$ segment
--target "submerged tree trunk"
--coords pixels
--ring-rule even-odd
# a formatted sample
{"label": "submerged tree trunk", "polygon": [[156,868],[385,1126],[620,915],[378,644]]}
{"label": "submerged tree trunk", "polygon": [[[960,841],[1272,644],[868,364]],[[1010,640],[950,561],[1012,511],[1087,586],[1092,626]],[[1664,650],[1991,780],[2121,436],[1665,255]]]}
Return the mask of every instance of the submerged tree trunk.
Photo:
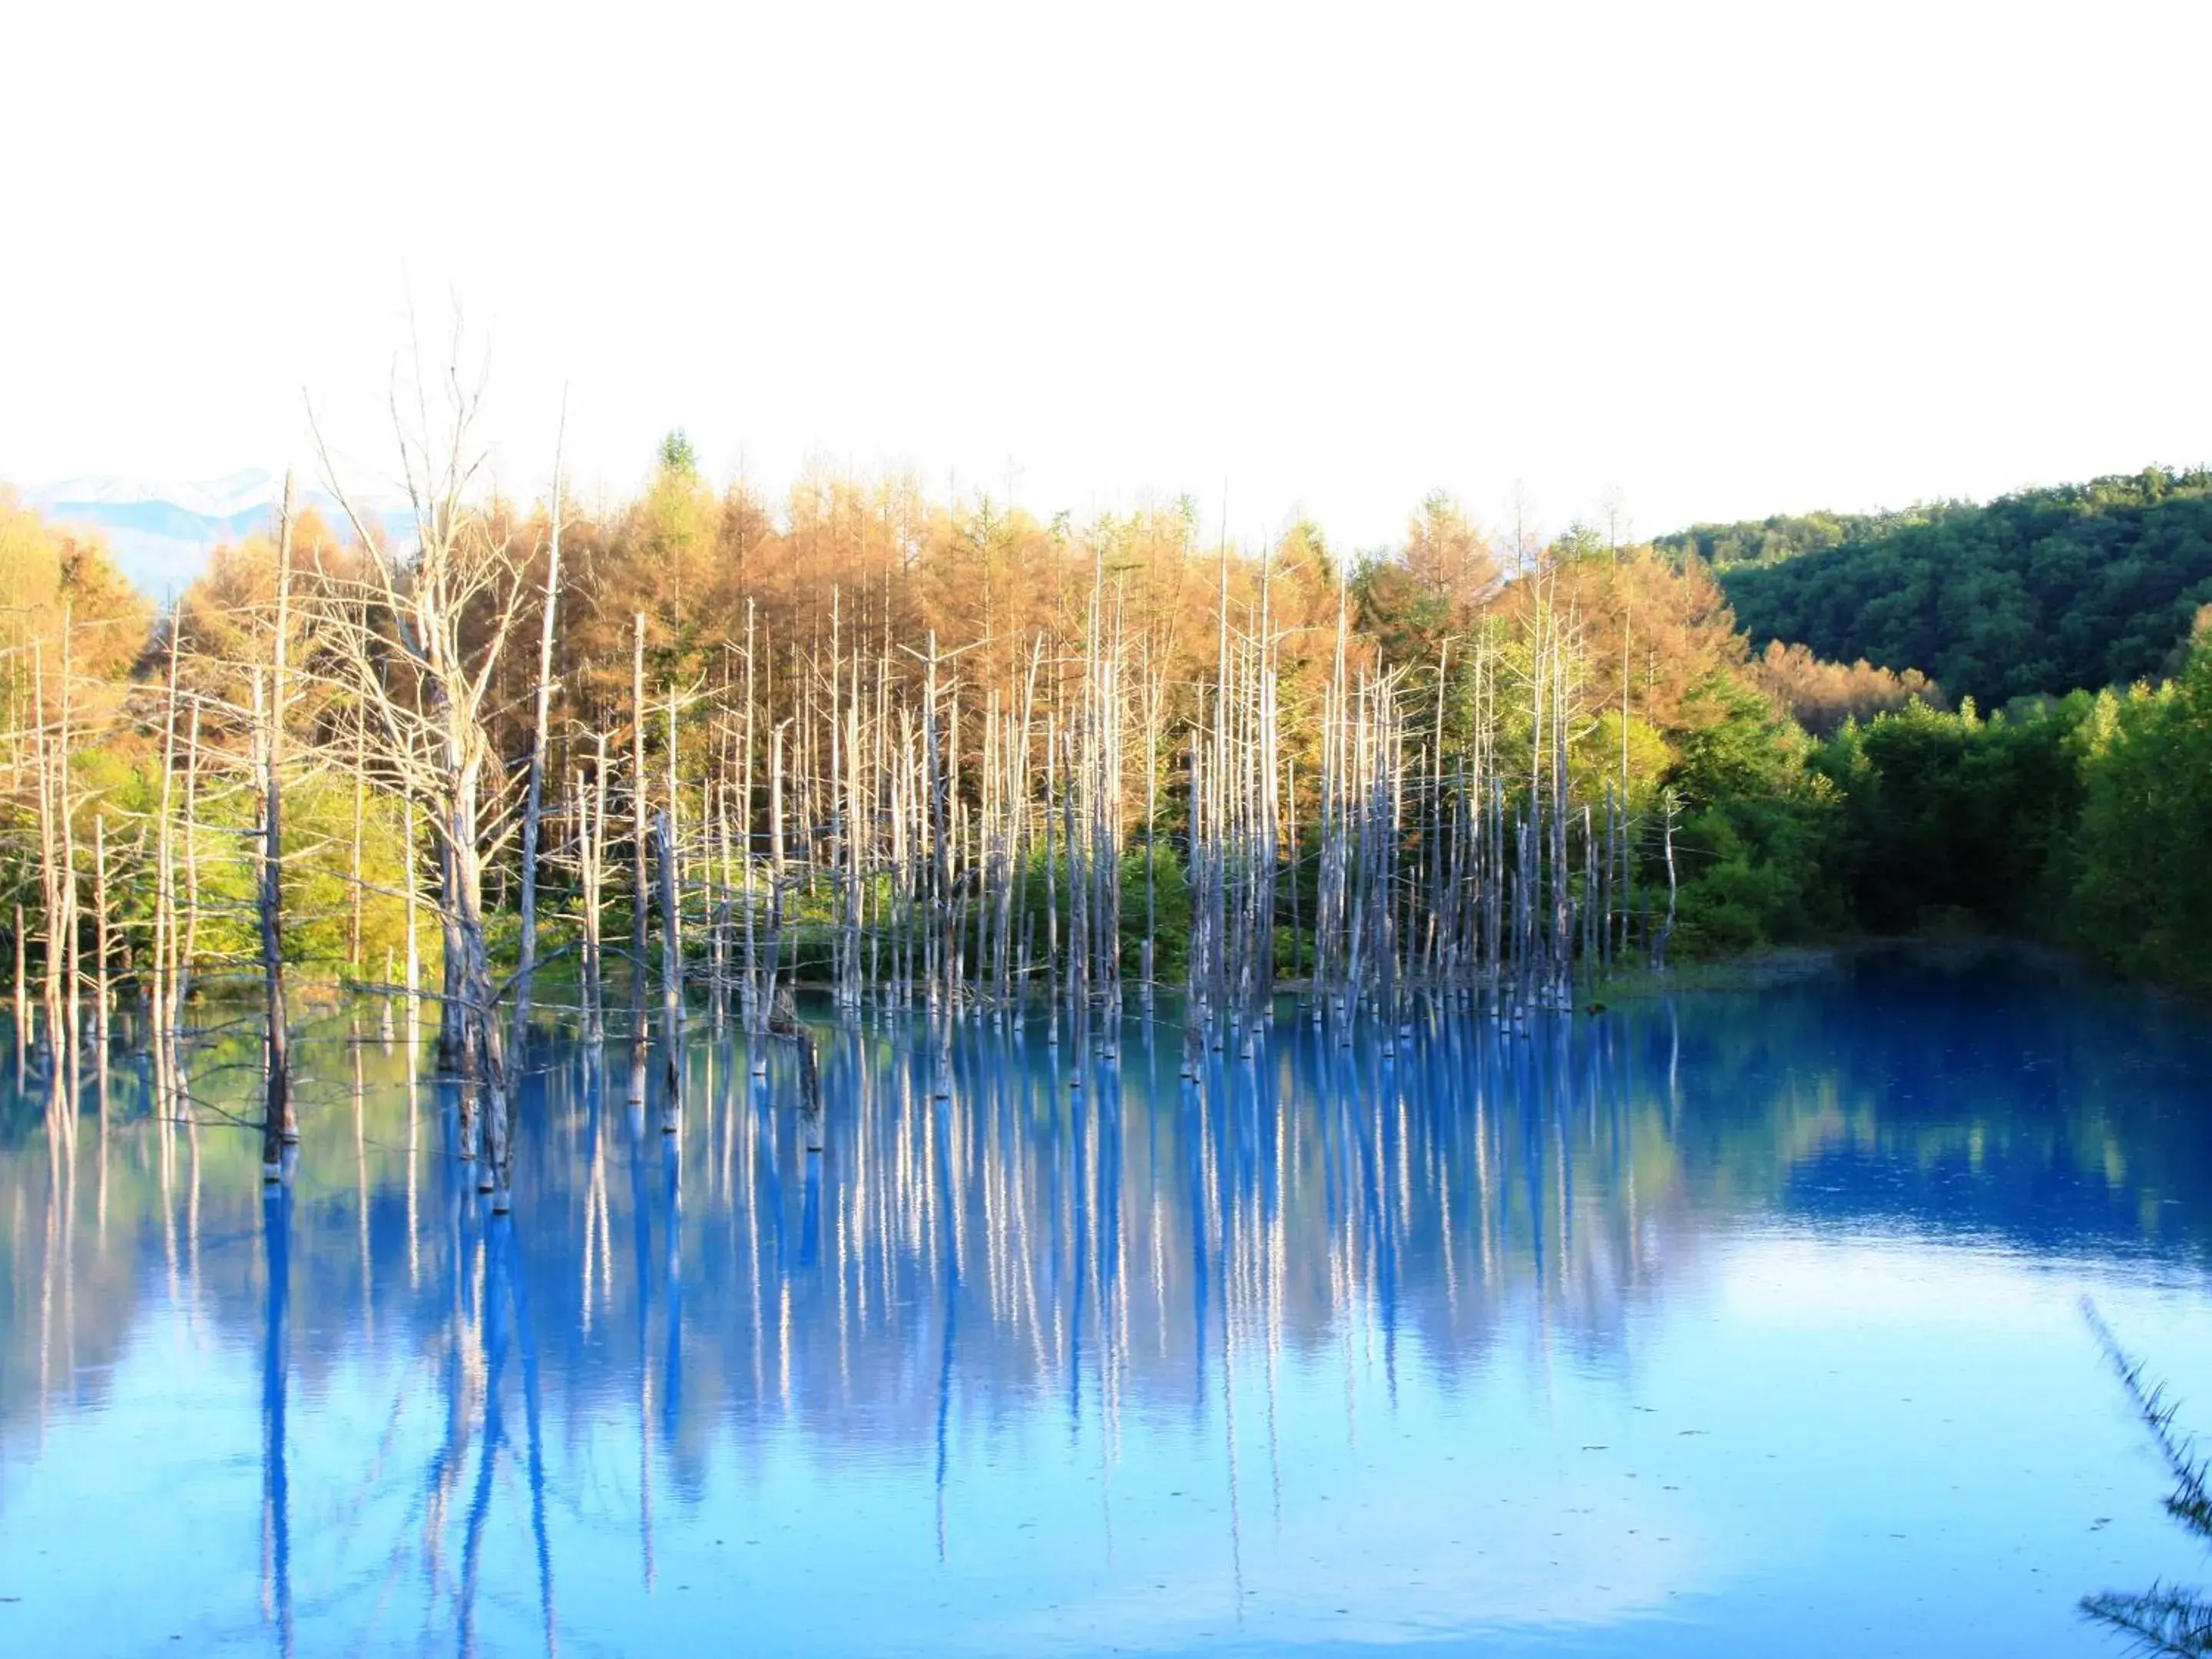
{"label": "submerged tree trunk", "polygon": [[647,1045],[645,1005],[651,891],[647,866],[649,834],[646,761],[647,713],[644,691],[643,660],[646,618],[642,612],[634,613],[632,697],[632,829],[633,848],[632,889],[631,1037],[634,1082],[641,1086]]}
{"label": "submerged tree trunk", "polygon": [[198,782],[200,745],[200,708],[195,700],[188,724],[183,834],[185,859],[185,915],[172,984],[173,1030],[181,1028],[185,1007],[192,992],[191,977],[197,967],[198,932],[201,915],[198,824]]}
{"label": "submerged tree trunk", "polygon": [[419,1015],[422,958],[419,927],[419,845],[416,802],[410,792],[404,800],[402,858],[405,924],[405,983],[410,1041],[414,1041],[414,1028]]}
{"label": "submerged tree trunk", "polygon": [[544,593],[534,712],[522,829],[519,958],[514,983],[511,1056],[518,1069],[525,1064],[537,957],[537,909],[540,832],[552,666],[561,560],[561,458],[556,446],[547,571]]}
{"label": "submerged tree trunk", "polygon": [[683,1043],[681,942],[675,833],[670,812],[662,809],[654,814],[654,838],[659,869],[659,890],[663,926],[662,1038],[664,1051],[664,1132],[673,1133],[678,1128],[681,1097]]}
{"label": "submerged tree trunk", "polygon": [[15,968],[14,995],[18,1070],[21,1072],[29,1032],[30,1017],[27,983],[27,957],[24,907],[19,902],[15,907],[14,945]]}
{"label": "submerged tree trunk", "polygon": [[293,486],[288,473],[280,512],[276,628],[266,700],[259,672],[254,677],[255,712],[260,755],[261,849],[258,902],[265,1019],[265,1065],[263,1158],[264,1182],[282,1179],[284,1146],[299,1139],[292,1091],[288,1003],[283,951],[282,845],[282,765],[292,520]]}
{"label": "submerged tree trunk", "polygon": [[583,939],[584,1016],[586,1042],[595,1045],[603,1042],[605,1032],[605,999],[602,910],[603,903],[609,771],[606,732],[602,728],[597,734],[596,765],[591,790],[586,793],[580,769],[578,774],[578,790],[584,820],[580,834],[580,853]]}
{"label": "submerged tree trunk", "polygon": [[110,1031],[111,984],[110,978],[111,940],[110,896],[105,811],[95,814],[94,860],[95,996],[94,1024],[97,1063],[103,1068],[106,1066]]}
{"label": "submerged tree trunk", "polygon": [[794,993],[787,988],[779,988],[773,997],[769,1027],[770,1034],[793,1042],[797,1051],[799,1072],[801,1125],[807,1152],[818,1152],[823,1150],[824,1108],[820,1079],[817,1048],[812,1034],[797,1018]]}

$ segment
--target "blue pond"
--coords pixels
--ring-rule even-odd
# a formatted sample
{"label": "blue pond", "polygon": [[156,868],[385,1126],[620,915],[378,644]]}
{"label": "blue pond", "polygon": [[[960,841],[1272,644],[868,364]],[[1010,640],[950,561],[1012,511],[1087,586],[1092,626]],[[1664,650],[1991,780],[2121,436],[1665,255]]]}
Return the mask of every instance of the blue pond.
{"label": "blue pond", "polygon": [[319,1014],[302,1028],[305,1136],[294,1186],[264,1200],[247,1111],[258,1043],[246,1031],[197,1062],[198,1127],[149,1122],[143,1063],[126,1053],[73,1104],[11,1068],[0,1118],[0,1654],[802,1652],[940,1655],[1430,1650],[1543,1654],[2101,1654],[2118,1647],[2078,1611],[2084,1593],[2212,1578],[2204,1554],[2161,1511],[2166,1479],[2083,1316],[2082,1298],[2184,1395],[2212,1370],[2212,1052],[2202,1014],[1998,955],[1873,954],[1763,989],[1642,1001],[1514,1038],[1431,1013],[1394,1060],[1282,1009],[1250,1061],[1218,1054],[1201,1086],[1178,1083],[1179,1030],[1130,1021],[1116,1066],[1073,1044],[963,1023],[945,1101],[918,1026],[884,1016],[823,1032],[827,1147],[806,1152],[787,1054],[756,1084],[742,1041],[690,1047],[678,1132],[629,1104],[630,1054],[544,1042],[521,1116],[514,1216],[494,1222],[453,1153],[448,1103],[377,1005]]}

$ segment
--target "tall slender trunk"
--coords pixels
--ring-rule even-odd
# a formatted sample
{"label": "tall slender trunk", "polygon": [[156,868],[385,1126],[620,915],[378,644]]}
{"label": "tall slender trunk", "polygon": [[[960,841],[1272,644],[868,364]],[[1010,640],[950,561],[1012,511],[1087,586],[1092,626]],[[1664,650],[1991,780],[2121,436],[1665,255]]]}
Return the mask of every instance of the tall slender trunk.
{"label": "tall slender trunk", "polygon": [[544,591],[535,700],[522,830],[519,957],[515,979],[510,1055],[517,1069],[525,1066],[537,957],[537,914],[540,837],[550,701],[561,562],[562,486],[560,447],[556,443],[546,578]]}
{"label": "tall slender trunk", "polygon": [[78,1052],[82,1031],[81,951],[73,813],[69,788],[72,758],[71,726],[73,682],[73,604],[64,604],[62,644],[63,658],[59,690],[59,726],[55,753],[56,803],[61,847],[58,922],[62,938],[67,1016],[67,1051],[73,1066]]}
{"label": "tall slender trunk", "polygon": [[756,706],[755,603],[749,596],[746,605],[744,712],[738,786],[738,821],[744,957],[743,1010],[748,1030],[757,1035],[765,1030],[765,1012],[758,981],[756,884],[752,839]]}
{"label": "tall slender trunk", "polygon": [[181,946],[177,954],[172,994],[175,1012],[172,1029],[181,1028],[183,1012],[191,991],[191,977],[197,968],[198,933],[201,916],[198,823],[201,709],[195,699],[187,727],[185,809],[182,827],[185,856],[185,906]]}
{"label": "tall slender trunk", "polygon": [[580,881],[582,902],[584,1016],[586,1042],[595,1045],[604,1041],[604,974],[602,918],[610,765],[606,733],[604,727],[596,733],[597,755],[592,788],[586,793],[580,768],[578,771],[578,792],[584,819],[580,832]]}
{"label": "tall slender trunk", "polygon": [[674,1133],[679,1124],[683,1065],[683,988],[681,927],[676,830],[670,811],[662,808],[654,814],[654,836],[659,865],[659,896],[663,929],[662,1024],[665,1092],[662,1128]]}
{"label": "tall slender trunk", "polygon": [[43,639],[33,640],[34,690],[34,752],[39,794],[38,808],[43,939],[42,969],[46,1042],[58,1055],[61,1049],[64,1000],[61,977],[64,957],[60,937],[63,903],[58,858],[57,809],[52,748],[46,732]]}
{"label": "tall slender trunk", "polygon": [[648,799],[646,764],[647,716],[644,688],[645,615],[634,612],[632,694],[632,863],[631,1036],[634,1062],[641,1060],[647,1042],[644,1001],[647,969],[648,932],[651,896],[647,864],[649,843]]}
{"label": "tall slender trunk", "polygon": [[180,645],[180,619],[173,614],[169,622],[168,662],[164,715],[161,789],[156,826],[155,892],[150,992],[147,1003],[152,1037],[158,1051],[165,1052],[166,1039],[173,1024],[171,997],[176,938],[173,800],[177,744],[176,710]]}
{"label": "tall slender trunk", "polygon": [[97,1061],[102,1067],[106,1066],[110,1031],[111,984],[110,980],[111,921],[105,810],[96,812],[94,823],[94,889],[95,964],[94,979],[95,997],[94,1022]]}
{"label": "tall slender trunk", "polygon": [[26,918],[23,906],[19,901],[15,906],[14,945],[15,973],[14,1000],[16,1042],[19,1074],[22,1068],[25,1049],[27,1043],[30,1017],[27,985]]}
{"label": "tall slender trunk", "polygon": [[352,811],[349,876],[349,908],[348,944],[348,968],[350,977],[358,982],[362,970],[364,908],[362,874],[363,847],[366,811],[366,711],[357,709],[352,762]]}
{"label": "tall slender trunk", "polygon": [[419,927],[419,837],[415,798],[410,791],[404,799],[402,859],[405,920],[405,985],[410,1029],[419,1012],[422,957]]}
{"label": "tall slender trunk", "polygon": [[292,524],[293,486],[288,473],[280,511],[275,638],[265,704],[260,672],[253,677],[261,778],[260,867],[258,904],[264,1001],[266,1068],[263,1143],[264,1181],[282,1179],[284,1146],[300,1139],[292,1093],[288,1004],[282,940],[282,769]]}

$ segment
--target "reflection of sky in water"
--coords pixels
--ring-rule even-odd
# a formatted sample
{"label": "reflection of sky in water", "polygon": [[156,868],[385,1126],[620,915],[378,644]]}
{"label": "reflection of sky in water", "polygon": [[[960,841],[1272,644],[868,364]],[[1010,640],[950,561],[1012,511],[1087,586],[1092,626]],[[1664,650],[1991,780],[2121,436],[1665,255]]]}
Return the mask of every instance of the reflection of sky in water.
{"label": "reflection of sky in water", "polygon": [[[1618,1011],[1531,1045],[1437,1024],[1394,1067],[1285,1018],[1262,1060],[1179,1089],[1176,1033],[1128,1036],[1118,1079],[1066,1051],[972,1028],[949,1103],[931,1102],[909,1027],[872,1023],[825,1042],[830,1145],[810,1170],[781,1074],[757,1092],[738,1048],[693,1048],[680,1137],[625,1111],[626,1049],[610,1082],[556,1050],[526,1113],[514,1228],[490,1228],[445,1154],[435,1088],[341,1021],[313,1027],[301,1174],[288,1205],[264,1208],[250,1133],[149,1127],[136,1066],[120,1067],[68,1134],[33,1086],[0,1109],[0,1651],[363,1650],[608,1653],[670,1649],[1009,1653],[1449,1644],[1552,1653],[2108,1652],[2073,1610],[2083,1591],[2207,1576],[2198,1553],[2158,1511],[2163,1478],[2080,1320],[2082,1291],[2183,1391],[2212,1361],[2203,1042],[2188,1015],[2025,973],[1914,960],[1832,981]],[[199,1066],[203,1098],[235,1098],[245,1047]],[[273,1298],[264,1263],[289,1239],[285,1295]]]}

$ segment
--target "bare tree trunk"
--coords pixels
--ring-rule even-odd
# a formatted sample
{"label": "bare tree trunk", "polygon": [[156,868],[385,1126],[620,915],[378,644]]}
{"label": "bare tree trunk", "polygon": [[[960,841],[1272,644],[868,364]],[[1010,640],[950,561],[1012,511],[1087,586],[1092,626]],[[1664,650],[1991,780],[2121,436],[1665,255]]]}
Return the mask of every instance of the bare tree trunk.
{"label": "bare tree trunk", "polygon": [[814,1036],[797,1019],[794,994],[788,989],[779,988],[774,995],[769,1028],[770,1034],[793,1042],[797,1051],[799,1067],[801,1127],[806,1150],[812,1154],[823,1151],[824,1107],[819,1076],[818,1056]]}
{"label": "bare tree trunk", "polygon": [[33,640],[34,687],[34,754],[39,793],[38,809],[43,937],[42,969],[45,1036],[47,1047],[58,1055],[61,1048],[64,998],[61,977],[64,957],[60,932],[63,900],[58,857],[58,817],[51,743],[46,731],[43,639]]}
{"label": "bare tree trunk", "polygon": [[[758,1035],[767,1035],[777,987],[782,943],[782,902],[786,890],[784,830],[784,757],[786,721],[777,721],[770,730],[768,809],[770,862],[769,935],[764,975],[755,1000]],[[764,1047],[757,1044],[751,1055],[754,1076],[765,1077],[768,1060]]]}
{"label": "bare tree trunk", "polygon": [[540,830],[561,556],[562,502],[561,450],[556,441],[546,579],[544,586],[532,732],[522,830],[519,960],[515,981],[510,1054],[518,1072],[526,1065],[537,953],[537,908]]}
{"label": "bare tree trunk", "polygon": [[[439,837],[439,919],[441,926],[441,961],[438,1061],[441,1073],[470,1079],[474,1051],[467,1028],[470,1012],[465,999],[466,950],[459,932],[459,875],[449,830]],[[472,1159],[477,1152],[475,1132],[476,1097],[472,1085],[461,1091],[462,1157]]]}
{"label": "bare tree trunk", "polygon": [[419,1016],[422,958],[419,929],[419,846],[416,803],[411,790],[404,798],[402,860],[405,916],[405,983],[411,1045],[415,1024]]}
{"label": "bare tree trunk", "polygon": [[1046,976],[1048,1042],[1057,1043],[1059,1028],[1059,918],[1054,826],[1058,792],[1058,672],[1056,668],[1054,708],[1048,712],[1045,737],[1046,769],[1043,809],[1044,838],[1044,881],[1047,924]]}
{"label": "bare tree trunk", "polygon": [[[665,743],[666,746],[665,811],[675,896],[671,913],[680,920],[684,883],[681,812],[682,793],[678,779],[678,696],[673,687],[670,688],[666,707]],[[678,945],[672,957],[664,945],[663,962],[665,974],[672,970],[679,999],[686,979],[678,927]]]}
{"label": "bare tree trunk", "polygon": [[[928,1004],[933,1026],[933,1097],[945,1100],[951,1096],[951,1034],[957,996],[951,837],[952,753],[939,754],[937,720],[939,658],[934,629],[928,635],[924,708],[924,754],[930,843],[931,946],[935,955]],[[946,745],[947,751],[957,750],[957,741]]]}
{"label": "bare tree trunk", "polygon": [[745,699],[738,786],[738,831],[744,933],[744,974],[742,1010],[748,1032],[757,1035],[764,1030],[765,1016],[758,979],[756,886],[752,836],[756,707],[755,697],[755,605],[749,596],[746,604],[745,664]]}
{"label": "bare tree trunk", "polygon": [[726,1024],[731,912],[731,851],[728,834],[726,730],[718,719],[710,727],[714,757],[709,775],[702,785],[702,832],[706,842],[708,965],[709,1024],[718,1036]]}
{"label": "bare tree trunk", "polygon": [[188,726],[185,810],[183,826],[185,879],[185,907],[181,947],[176,956],[172,989],[173,1012],[171,1025],[173,1031],[181,1030],[184,1010],[191,991],[191,979],[198,963],[198,942],[201,913],[197,811],[200,748],[200,706],[195,700]]}
{"label": "bare tree trunk", "polygon": [[284,1147],[300,1139],[292,1097],[288,1005],[282,946],[282,767],[293,493],[291,478],[288,473],[280,511],[276,625],[268,696],[264,704],[259,671],[253,677],[261,790],[261,848],[258,909],[259,922],[266,1031],[263,1170],[264,1182],[282,1179]]}
{"label": "bare tree trunk", "polygon": [[856,643],[850,665],[851,682],[844,710],[842,804],[839,821],[839,841],[843,853],[842,926],[845,960],[840,1000],[848,1019],[857,1016],[861,1000],[861,945],[863,891],[862,862],[866,822],[860,781],[861,727],[860,724],[860,646]]}
{"label": "bare tree trunk", "polygon": [[605,1040],[605,998],[602,909],[604,900],[610,765],[606,733],[603,727],[596,735],[597,753],[592,792],[586,799],[586,824],[584,836],[586,878],[584,893],[586,1025],[587,1041],[595,1045]]}
{"label": "bare tree trunk", "polygon": [[103,1068],[106,1066],[110,1029],[111,985],[109,975],[111,954],[111,919],[106,851],[106,816],[104,809],[95,814],[94,859],[95,994],[94,1025],[97,1063]]}
{"label": "bare tree trunk", "polygon": [[589,1044],[601,1041],[599,1023],[600,987],[599,896],[595,836],[594,797],[583,767],[574,769],[574,787],[579,807],[576,842],[577,882],[580,908],[580,971],[583,1038]]}
{"label": "bare tree trunk", "polygon": [[15,1036],[19,1074],[22,1071],[27,1039],[30,1017],[27,988],[27,958],[25,932],[26,924],[24,907],[18,902],[15,907],[14,945]]}
{"label": "bare tree trunk", "polygon": [[675,1133],[679,1125],[683,1065],[683,990],[681,928],[675,830],[671,813],[665,809],[655,811],[654,835],[660,873],[659,892],[663,929],[662,1020],[665,1092],[662,1127],[665,1133]]}
{"label": "bare tree trunk", "polygon": [[1285,833],[1287,849],[1286,876],[1289,888],[1291,974],[1295,979],[1304,977],[1302,938],[1300,884],[1302,858],[1297,811],[1295,755],[1286,757],[1284,795],[1286,819]]}
{"label": "bare tree trunk", "polygon": [[650,890],[647,862],[650,834],[646,764],[646,711],[643,663],[646,618],[641,611],[633,617],[632,736],[632,794],[633,822],[631,1014],[634,1079],[638,1077],[647,1045],[644,1000],[647,965]]}
{"label": "bare tree trunk", "polygon": [[350,978],[357,982],[362,975],[363,952],[364,890],[362,881],[362,866],[366,805],[366,712],[356,710],[356,737],[352,769],[352,812],[349,877],[350,902],[348,939],[348,969]]}
{"label": "bare tree trunk", "polygon": [[176,705],[180,644],[180,619],[173,615],[169,625],[167,684],[165,700],[161,790],[156,830],[156,859],[153,957],[149,1009],[152,1038],[158,1051],[164,1049],[173,1023],[171,1000],[176,938],[173,800],[176,755]]}
{"label": "bare tree trunk", "polygon": [[68,1052],[73,1070],[82,1036],[81,942],[73,814],[69,793],[72,757],[71,727],[73,684],[73,604],[64,604],[58,745],[57,750],[58,803],[62,846],[62,922],[65,962],[64,973],[67,1000]]}

